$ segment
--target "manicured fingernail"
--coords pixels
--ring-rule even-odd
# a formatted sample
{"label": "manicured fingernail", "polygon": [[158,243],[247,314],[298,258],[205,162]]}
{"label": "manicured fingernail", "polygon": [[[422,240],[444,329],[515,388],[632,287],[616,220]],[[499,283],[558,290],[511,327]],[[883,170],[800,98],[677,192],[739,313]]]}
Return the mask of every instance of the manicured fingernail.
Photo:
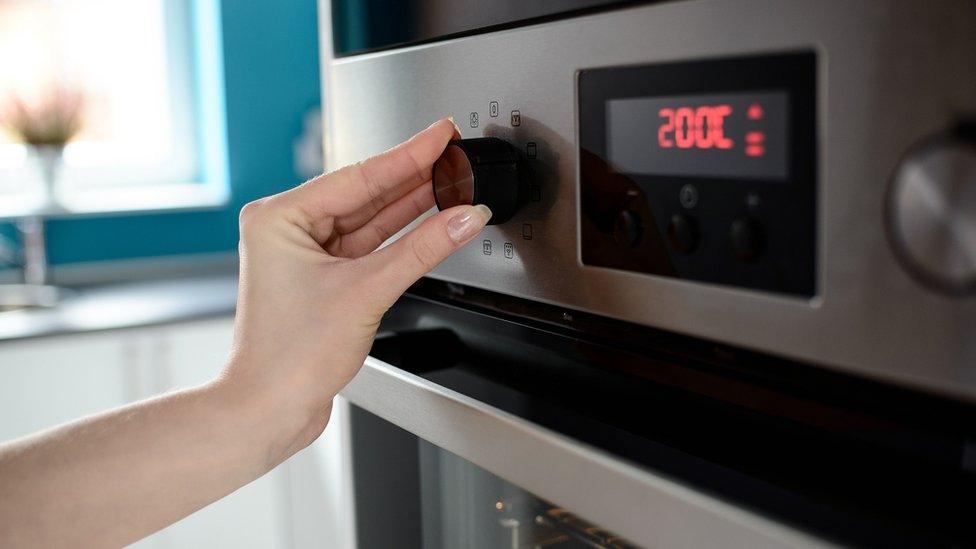
{"label": "manicured fingernail", "polygon": [[453,116],[449,116],[447,120],[450,120],[454,127],[456,133],[460,134],[460,128],[455,121]]}
{"label": "manicured fingernail", "polygon": [[461,243],[466,241],[478,233],[487,223],[490,219],[492,214],[489,208],[484,205],[476,205],[465,210],[451,218],[447,224],[447,230],[450,238],[457,243]]}

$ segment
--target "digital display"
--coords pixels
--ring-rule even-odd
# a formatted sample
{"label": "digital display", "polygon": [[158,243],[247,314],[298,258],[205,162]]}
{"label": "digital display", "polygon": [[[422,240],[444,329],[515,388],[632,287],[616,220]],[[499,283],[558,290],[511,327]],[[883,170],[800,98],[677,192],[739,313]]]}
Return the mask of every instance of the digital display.
{"label": "digital display", "polygon": [[606,101],[607,160],[616,171],[623,173],[654,175],[785,180],[789,177],[788,139],[789,93],[782,91],[757,91],[739,93],[628,98],[619,98]]}

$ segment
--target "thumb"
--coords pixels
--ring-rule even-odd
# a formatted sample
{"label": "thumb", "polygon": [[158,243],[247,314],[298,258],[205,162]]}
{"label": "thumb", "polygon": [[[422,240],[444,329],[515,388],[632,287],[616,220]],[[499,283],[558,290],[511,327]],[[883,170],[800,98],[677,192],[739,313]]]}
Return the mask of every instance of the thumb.
{"label": "thumb", "polygon": [[373,254],[380,265],[379,272],[381,292],[386,293],[390,291],[395,293],[388,296],[390,302],[394,301],[412,284],[477,235],[484,227],[492,215],[490,209],[483,205],[469,206],[465,205],[447,209],[428,218],[419,226],[390,245]]}

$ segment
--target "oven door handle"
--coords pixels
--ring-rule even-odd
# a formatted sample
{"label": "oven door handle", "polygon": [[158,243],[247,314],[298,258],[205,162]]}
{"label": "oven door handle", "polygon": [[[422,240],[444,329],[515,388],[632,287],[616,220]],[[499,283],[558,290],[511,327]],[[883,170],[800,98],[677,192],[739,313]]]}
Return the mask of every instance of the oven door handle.
{"label": "oven door handle", "polygon": [[[370,356],[357,376],[343,391],[341,395],[356,405],[539,496],[567,508],[580,516],[641,545],[652,547],[821,547],[829,545],[811,536],[643,468],[639,468],[612,455],[437,384]],[[420,340],[410,336],[408,348]],[[450,337],[450,331],[443,331],[438,337]],[[384,345],[396,344],[397,335]]]}

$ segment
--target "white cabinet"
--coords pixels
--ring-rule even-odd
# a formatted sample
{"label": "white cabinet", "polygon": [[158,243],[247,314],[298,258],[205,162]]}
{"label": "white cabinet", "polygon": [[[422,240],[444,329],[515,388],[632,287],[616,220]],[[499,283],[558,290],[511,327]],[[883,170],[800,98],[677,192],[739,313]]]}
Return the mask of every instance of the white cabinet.
{"label": "white cabinet", "polygon": [[[211,379],[225,363],[232,339],[233,319],[228,317],[161,326],[0,343],[0,440],[6,440],[169,390],[197,385]],[[344,481],[334,477],[341,474],[343,453],[331,442],[340,440],[338,424],[315,445],[262,478],[135,545],[142,548],[247,547],[273,548],[298,547],[337,547],[339,539],[352,539],[338,532],[336,490]]]}
{"label": "white cabinet", "polygon": [[128,342],[118,336],[108,337],[103,334],[38,339],[0,344],[0,440],[8,440],[128,402],[139,397],[135,379],[125,367],[132,363],[134,349]]}

